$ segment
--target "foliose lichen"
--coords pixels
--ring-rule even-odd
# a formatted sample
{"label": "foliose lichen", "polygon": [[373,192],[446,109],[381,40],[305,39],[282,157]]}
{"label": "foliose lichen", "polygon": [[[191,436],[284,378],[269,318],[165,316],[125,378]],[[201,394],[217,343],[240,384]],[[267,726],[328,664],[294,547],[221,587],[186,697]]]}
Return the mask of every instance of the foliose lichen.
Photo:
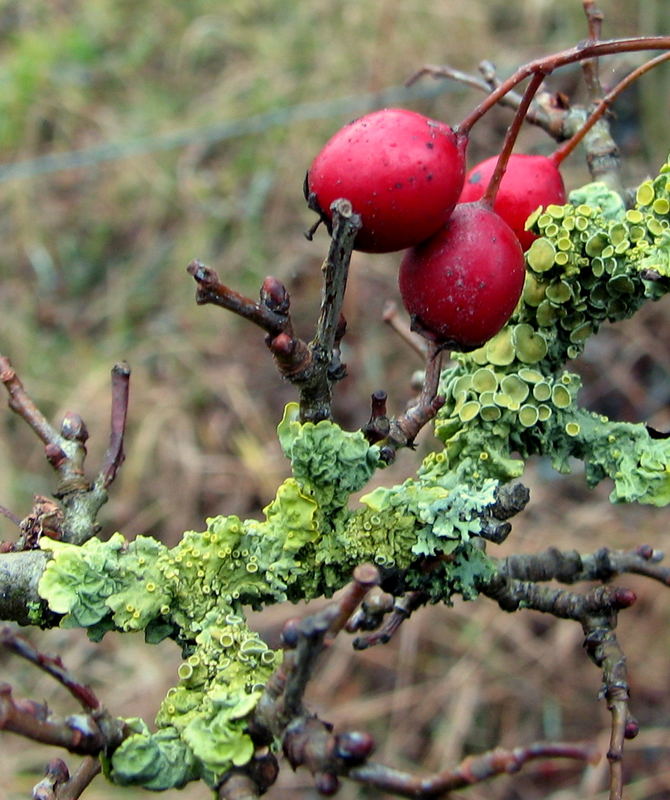
{"label": "foliose lichen", "polygon": [[300,424],[297,405],[290,403],[278,429],[279,441],[292,466],[292,476],[282,483],[261,520],[242,520],[235,516],[211,517],[204,532],[190,531],[171,549],[145,536],[128,543],[119,533],[106,542],[93,539],[79,547],[42,538],[52,557],[39,583],[40,594],[65,625],[85,627],[94,639],[111,629],[143,633],[149,643],[172,637],[183,651],[177,682],[160,706],[153,731],[141,720],[127,720],[132,733],[103,763],[111,780],[158,790],[201,778],[213,787],[230,768],[246,763],[254,752],[246,721],[280,659],[245,622],[243,608],[331,594],[347,582],[356,564],[373,560],[385,574],[401,575],[402,589],[420,589],[433,601],[449,602],[456,593],[470,600],[495,568],[479,537],[483,516],[495,503],[500,485],[521,475],[528,456],[545,454],[558,471],[569,471],[573,457],[584,461],[587,480],[592,486],[607,477],[613,481],[612,501],[670,504],[670,438],[652,439],[643,425],[613,422],[578,406],[579,378],[564,368],[603,322],[625,319],[649,299],[657,299],[670,289],[670,164],[665,164],[658,177],[639,186],[635,207],[626,210],[621,199],[601,184],[591,184],[572,194],[569,204],[540,209],[527,222],[540,236],[527,252],[527,280],[522,299],[508,326],[480,349],[468,354],[454,354],[455,364],[442,372],[440,391],[446,399],[433,424],[441,449],[427,455],[416,475],[398,486],[374,488],[351,508],[350,496],[364,487],[381,463],[378,448],[369,444],[361,432],[347,432],[331,421]]}
{"label": "foliose lichen", "polygon": [[670,161],[655,179],[644,182],[637,191],[635,207],[626,210],[621,198],[601,183],[590,184],[570,194],[569,204],[537,209],[526,225],[540,235],[527,252],[527,279],[522,298],[508,325],[481,348],[469,354],[454,354],[457,363],[442,374],[441,391],[447,399],[435,422],[435,432],[444,445],[443,455],[464,480],[479,480],[485,476],[504,482],[522,474],[525,459],[534,454],[548,455],[557,470],[570,471],[569,457],[584,460],[589,485],[609,477],[613,482],[612,501],[668,504],[669,439],[652,439],[644,426],[613,422],[584,410],[576,403],[581,379],[565,369],[565,362],[580,356],[587,338],[596,333],[602,323],[619,321],[631,316],[645,301],[658,299],[670,289]]}

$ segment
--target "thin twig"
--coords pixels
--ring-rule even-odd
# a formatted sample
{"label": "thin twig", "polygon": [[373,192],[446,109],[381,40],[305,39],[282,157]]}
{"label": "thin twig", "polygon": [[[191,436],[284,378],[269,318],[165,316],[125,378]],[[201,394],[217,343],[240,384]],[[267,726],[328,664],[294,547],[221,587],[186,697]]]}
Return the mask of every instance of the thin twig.
{"label": "thin twig", "polygon": [[60,448],[61,444],[61,436],[41,412],[26,392],[22,383],[7,357],[0,356],[0,380],[4,383],[9,396],[9,408],[23,418],[45,445],[53,445]]}
{"label": "thin twig", "polygon": [[353,643],[354,650],[363,650],[376,645],[388,643],[404,621],[408,619],[415,610],[426,604],[428,597],[424,592],[416,591],[394,600],[392,613],[380,630],[356,638]]}
{"label": "thin twig", "polygon": [[63,664],[59,656],[50,656],[40,652],[24,638],[17,634],[12,628],[5,626],[0,629],[0,646],[32,663],[63,685],[87,712],[99,710],[101,706],[100,701],[89,687],[76,680]]}
{"label": "thin twig", "polygon": [[394,459],[396,450],[402,447],[412,446],[418,433],[437,413],[444,403],[444,398],[438,395],[443,349],[436,343],[428,341],[426,351],[426,362],[423,385],[419,395],[414,404],[403,414],[397,418],[390,421],[390,433],[381,451],[381,457],[388,462]]}
{"label": "thin twig", "polygon": [[124,439],[128,407],[130,370],[127,364],[119,363],[114,366],[111,373],[112,395],[109,445],[104,457],[103,462],[99,476],[99,480],[105,489],[111,485],[125,457],[124,450]]}
{"label": "thin twig", "polygon": [[528,109],[546,74],[543,70],[534,73],[524,92],[522,100],[506,133],[502,148],[496,162],[495,168],[481,201],[486,206],[492,210],[496,196],[510,157]]}
{"label": "thin twig", "polygon": [[399,318],[398,307],[397,303],[393,301],[387,301],[383,307],[382,316],[383,321],[417,354],[423,359],[425,359],[426,351],[426,342],[424,338],[412,332],[407,324],[403,324]]}
{"label": "thin twig", "polygon": [[79,800],[82,794],[92,781],[103,770],[99,758],[92,756],[85,756],[74,774],[70,776],[67,766],[60,758],[52,759],[47,766],[44,779],[33,788],[33,800]]}
{"label": "thin twig", "polygon": [[536,743],[525,747],[518,747],[511,750],[497,749],[480,755],[467,757],[458,767],[423,777],[417,776],[374,763],[369,763],[348,771],[347,777],[367,786],[399,796],[426,800],[444,797],[450,792],[477,784],[496,776],[517,771],[531,760],[553,758],[564,758],[595,763],[598,758],[591,744]]}
{"label": "thin twig", "polygon": [[272,311],[263,303],[256,302],[221,283],[216,271],[197,260],[192,260],[187,267],[187,271],[195,280],[198,285],[196,293],[196,301],[199,305],[212,304],[219,306],[247,319],[265,330],[269,335],[276,336],[281,333],[288,333],[286,315]]}
{"label": "thin twig", "polygon": [[569,139],[556,149],[550,158],[557,164],[561,164],[566,157],[574,150],[594,126],[608,110],[619,95],[640,77],[656,66],[670,59],[670,52],[666,52],[648,61],[631,72],[602,97],[594,108],[585,124]]}
{"label": "thin twig", "polygon": [[606,700],[611,716],[611,738],[607,756],[610,764],[610,787],[609,800],[621,800],[623,785],[623,769],[622,765],[624,740],[635,735],[637,727],[630,715],[628,706],[629,692],[625,656],[615,634],[618,611],[631,606],[635,601],[635,594],[631,590],[610,586],[599,586],[582,595],[549,586],[540,586],[532,581],[511,578],[499,573],[480,586],[482,593],[496,601],[503,610],[511,612],[524,608],[548,613],[558,618],[575,620],[580,623],[584,632],[584,646],[591,660],[601,669],[603,682],[600,695]]}
{"label": "thin twig", "polygon": [[0,505],[0,515],[4,516],[18,527],[21,523],[21,519],[11,511],[5,507]]}
{"label": "thin twig", "polygon": [[[586,86],[591,102],[597,102],[602,96],[602,88],[599,71],[599,62],[597,58],[593,58],[582,61],[581,66]],[[583,8],[587,19],[588,35],[588,42],[594,43],[600,40],[601,36],[602,24],[604,20],[604,16],[602,12],[596,5],[594,0],[583,0]]]}
{"label": "thin twig", "polygon": [[608,40],[593,43],[587,42],[557,53],[534,60],[520,67],[471,112],[466,117],[456,129],[459,133],[467,135],[475,123],[505,95],[525,79],[538,72],[548,73],[569,64],[604,55],[659,49],[664,50],[670,49],[670,36],[652,36],[648,37],[636,37]]}

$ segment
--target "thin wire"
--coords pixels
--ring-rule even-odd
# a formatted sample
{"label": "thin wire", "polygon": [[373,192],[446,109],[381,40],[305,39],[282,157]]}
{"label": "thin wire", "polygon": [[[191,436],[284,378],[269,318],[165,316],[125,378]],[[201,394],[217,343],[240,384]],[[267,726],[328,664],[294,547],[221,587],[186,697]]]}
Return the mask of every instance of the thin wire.
{"label": "thin wire", "polygon": [[103,163],[145,154],[181,148],[195,143],[204,144],[222,141],[246,135],[263,133],[271,128],[285,125],[292,122],[325,118],[346,113],[355,113],[415,99],[431,99],[454,89],[445,82],[436,84],[422,85],[414,87],[394,86],[377,92],[351,96],[325,101],[308,102],[273,110],[245,118],[130,140],[103,144],[77,150],[48,154],[32,159],[9,163],[0,164],[0,183],[16,180],[33,178],[66,170],[92,167]]}

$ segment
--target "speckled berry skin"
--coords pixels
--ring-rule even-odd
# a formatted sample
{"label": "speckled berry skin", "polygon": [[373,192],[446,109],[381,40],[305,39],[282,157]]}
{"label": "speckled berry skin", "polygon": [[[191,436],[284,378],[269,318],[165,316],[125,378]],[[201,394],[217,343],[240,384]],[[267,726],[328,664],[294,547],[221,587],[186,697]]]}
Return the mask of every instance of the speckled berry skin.
{"label": "speckled berry skin", "polygon": [[514,310],[522,292],[525,275],[524,255],[514,232],[499,216],[479,203],[458,204],[445,226],[427,241],[407,251],[401,264],[399,275],[399,288],[404,305],[412,318],[413,328],[429,339],[455,350],[468,351],[479,347],[495,335],[505,324]]}
{"label": "speckled berry skin", "polygon": [[362,217],[362,228],[356,239],[355,248],[362,251],[380,253],[406,249],[424,240],[437,231],[446,220],[457,202],[464,181],[466,139],[457,135],[449,126],[412,111],[403,109],[383,109],[364,116],[343,127],[329,140],[314,160],[307,173],[305,190],[326,223],[330,223],[330,205],[334,200],[345,197]]}
{"label": "speckled berry skin", "polygon": [[[524,228],[527,218],[540,206],[546,206],[551,204],[564,205],[567,201],[566,191],[561,174],[551,158],[540,155],[512,154],[498,191],[494,204],[494,210],[503,218],[516,234],[525,252],[538,236]],[[494,156],[483,161],[468,171],[459,202],[472,202],[481,199],[489,183],[495,168],[498,157]]]}

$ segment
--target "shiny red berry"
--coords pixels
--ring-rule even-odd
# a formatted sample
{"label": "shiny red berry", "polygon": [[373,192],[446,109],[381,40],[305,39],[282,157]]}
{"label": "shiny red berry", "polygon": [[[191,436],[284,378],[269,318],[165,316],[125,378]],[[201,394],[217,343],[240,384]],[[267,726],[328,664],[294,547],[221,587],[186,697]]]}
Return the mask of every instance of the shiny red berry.
{"label": "shiny red berry", "polygon": [[493,336],[504,326],[514,310],[521,295],[525,276],[524,256],[517,238],[511,229],[496,213],[479,203],[458,204],[444,227],[427,241],[409,250],[400,265],[399,286],[404,305],[412,318],[413,328],[428,338],[452,349],[465,351],[476,349]]}
{"label": "shiny red berry", "polygon": [[[500,215],[516,234],[525,252],[537,236],[525,228],[526,219],[540,206],[547,206],[551,204],[564,205],[567,200],[565,187],[560,173],[554,161],[549,157],[538,155],[512,154],[503,177],[494,202],[494,211]],[[468,171],[460,198],[460,202],[473,202],[482,198],[494,171],[498,158],[494,156],[483,161]]]}
{"label": "shiny red berry", "polygon": [[466,138],[456,134],[449,126],[412,111],[403,109],[385,109],[365,115],[342,128],[326,144],[314,160],[308,171],[305,184],[306,198],[329,226],[331,219],[330,205],[338,198],[347,198],[362,219],[362,228],[356,239],[356,249],[371,252],[389,252],[408,248],[431,236],[443,225],[457,202],[464,181]]}

